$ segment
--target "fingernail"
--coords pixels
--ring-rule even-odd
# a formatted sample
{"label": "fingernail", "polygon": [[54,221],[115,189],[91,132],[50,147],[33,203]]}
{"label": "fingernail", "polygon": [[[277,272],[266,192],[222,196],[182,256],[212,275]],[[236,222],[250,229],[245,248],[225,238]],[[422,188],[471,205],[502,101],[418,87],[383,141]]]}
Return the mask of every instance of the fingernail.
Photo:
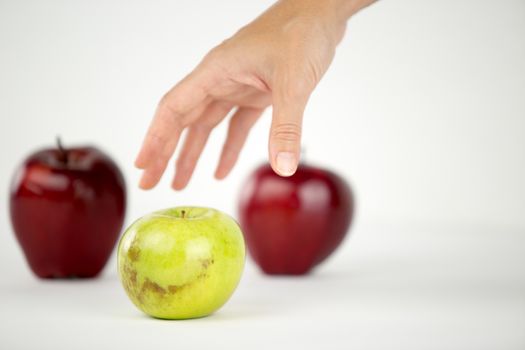
{"label": "fingernail", "polygon": [[290,152],[281,152],[277,154],[276,161],[277,171],[280,175],[285,176],[290,176],[294,174],[296,170],[297,165],[297,161],[295,155]]}

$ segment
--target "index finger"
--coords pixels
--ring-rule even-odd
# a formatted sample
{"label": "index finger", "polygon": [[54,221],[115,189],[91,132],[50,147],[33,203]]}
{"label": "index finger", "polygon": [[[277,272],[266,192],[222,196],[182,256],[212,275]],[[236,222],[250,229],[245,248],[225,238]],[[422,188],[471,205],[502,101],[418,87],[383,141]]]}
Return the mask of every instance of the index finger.
{"label": "index finger", "polygon": [[165,169],[168,162],[175,150],[182,131],[187,124],[192,122],[187,118],[196,113],[190,113],[197,109],[203,108],[207,102],[207,87],[204,82],[209,81],[201,73],[194,71],[173,88],[161,99],[152,122],[145,137],[140,151],[135,162],[136,167],[145,170],[140,186],[143,188],[151,188],[157,183]]}

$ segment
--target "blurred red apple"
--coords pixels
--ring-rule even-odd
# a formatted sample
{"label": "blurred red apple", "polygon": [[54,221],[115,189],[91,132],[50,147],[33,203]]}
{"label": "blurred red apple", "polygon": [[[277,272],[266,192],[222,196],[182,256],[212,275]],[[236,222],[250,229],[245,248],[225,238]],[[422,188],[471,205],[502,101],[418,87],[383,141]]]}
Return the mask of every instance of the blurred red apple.
{"label": "blurred red apple", "polygon": [[263,271],[268,274],[305,274],[329,256],[339,245],[347,233],[352,220],[354,205],[353,197],[350,187],[341,177],[330,171],[302,164],[292,177],[280,177],[267,165],[263,165],[250,175],[242,190],[239,206],[240,222],[250,254]]}
{"label": "blurred red apple", "polygon": [[11,187],[10,198],[10,211],[13,228],[31,269],[38,276],[42,278],[92,277],[99,273],[106,263],[115,245],[122,228],[125,213],[126,199],[124,178],[118,167],[106,154],[94,147],[63,149],[59,142],[59,148],[40,150],[29,156],[16,171]]}

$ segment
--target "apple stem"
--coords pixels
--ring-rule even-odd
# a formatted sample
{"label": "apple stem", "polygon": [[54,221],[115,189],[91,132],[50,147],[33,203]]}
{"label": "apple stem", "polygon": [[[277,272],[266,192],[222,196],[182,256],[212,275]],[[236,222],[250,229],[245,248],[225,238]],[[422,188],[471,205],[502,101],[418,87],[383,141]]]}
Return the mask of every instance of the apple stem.
{"label": "apple stem", "polygon": [[184,220],[185,216],[186,212],[187,211],[183,210],[181,212],[181,216]]}
{"label": "apple stem", "polygon": [[68,155],[62,144],[62,142],[60,136],[57,136],[56,139],[58,149],[60,153],[61,159],[62,162],[67,164],[68,162]]}

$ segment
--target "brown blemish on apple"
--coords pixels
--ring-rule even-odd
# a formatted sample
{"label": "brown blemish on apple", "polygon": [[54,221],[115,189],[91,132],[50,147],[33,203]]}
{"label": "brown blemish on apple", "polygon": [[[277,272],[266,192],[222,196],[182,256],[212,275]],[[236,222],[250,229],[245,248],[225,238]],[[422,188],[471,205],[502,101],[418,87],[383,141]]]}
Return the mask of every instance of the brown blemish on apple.
{"label": "brown blemish on apple", "polygon": [[[206,272],[204,272],[197,276],[197,277],[193,282],[180,285],[169,285],[167,288],[167,289],[170,294],[174,294],[181,291],[183,289],[190,286],[195,283],[199,280],[203,278],[207,277],[207,276]],[[212,262],[210,263],[213,263],[213,259]]]}
{"label": "brown blemish on apple", "polygon": [[129,258],[132,262],[136,262],[139,259],[140,255],[140,249],[133,245],[129,248],[128,252],[128,256]]}
{"label": "brown blemish on apple", "polygon": [[129,269],[129,273],[128,271],[129,277],[129,281],[134,285],[136,285],[137,281],[137,272],[134,270],[130,268]]}
{"label": "brown blemish on apple", "polygon": [[130,266],[131,265],[125,264],[123,268],[124,277],[124,286],[127,291],[134,294],[134,292],[137,288],[137,271]]}
{"label": "brown blemish on apple", "polygon": [[166,289],[162,287],[157,283],[150,280],[150,279],[146,278],[142,284],[140,290],[137,294],[137,299],[141,302],[143,302],[144,298],[145,295],[151,293],[159,295],[160,297],[164,297],[167,293],[171,293],[170,294],[174,293],[173,288],[175,286],[168,286]]}
{"label": "brown blemish on apple", "polygon": [[210,265],[214,263],[214,260],[212,259],[204,259],[202,260],[201,261],[201,266],[205,269],[207,269]]}
{"label": "brown blemish on apple", "polygon": [[146,278],[142,286],[140,294],[141,294],[145,293],[149,291],[160,295],[163,296],[167,293],[166,290],[156,283],[151,281],[150,279]]}
{"label": "brown blemish on apple", "polygon": [[[195,278],[192,282],[179,285],[169,285],[165,288],[161,287],[158,283],[154,282],[147,278],[143,282],[139,292],[133,294],[136,294],[137,298],[140,302],[143,302],[146,293],[152,293],[157,294],[162,297],[166,296],[168,294],[172,295],[175,294],[197,282],[199,280],[208,277],[206,271],[204,271]],[[127,288],[132,291],[137,290],[137,272],[128,265],[124,265],[124,271],[128,275]],[[203,259],[201,262],[202,267],[206,269],[212,264],[214,263],[214,259]]]}
{"label": "brown blemish on apple", "polygon": [[183,288],[183,287],[175,285],[169,285],[167,288],[169,293],[172,294],[178,293],[176,292],[178,291]]}

